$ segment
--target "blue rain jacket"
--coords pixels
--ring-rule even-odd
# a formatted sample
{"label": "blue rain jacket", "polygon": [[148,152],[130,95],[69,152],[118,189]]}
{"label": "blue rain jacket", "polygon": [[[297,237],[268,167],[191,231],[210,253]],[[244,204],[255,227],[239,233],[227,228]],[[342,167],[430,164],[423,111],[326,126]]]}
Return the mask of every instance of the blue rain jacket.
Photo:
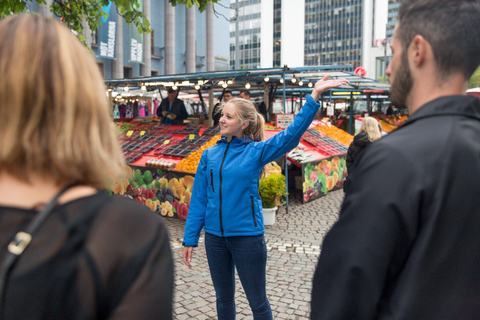
{"label": "blue rain jacket", "polygon": [[190,205],[186,223],[183,244],[187,246],[198,246],[198,241],[202,227],[205,227],[205,232],[221,237],[240,236],[254,236],[263,234],[265,230],[263,221],[262,202],[258,191],[259,185],[259,177],[265,165],[288,152],[298,145],[300,138],[308,128],[318,110],[319,105],[311,96],[307,94],[305,104],[286,130],[278,133],[266,141],[256,142],[248,138],[239,139],[234,137],[229,143],[224,137],[216,145],[205,150],[202,155],[195,177]]}

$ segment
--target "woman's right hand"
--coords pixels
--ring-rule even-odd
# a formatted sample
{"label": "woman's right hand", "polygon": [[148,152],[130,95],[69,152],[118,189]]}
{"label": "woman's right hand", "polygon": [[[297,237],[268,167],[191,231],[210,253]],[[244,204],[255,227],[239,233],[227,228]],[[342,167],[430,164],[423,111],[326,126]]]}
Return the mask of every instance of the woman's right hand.
{"label": "woman's right hand", "polygon": [[190,268],[191,266],[191,262],[193,250],[193,247],[191,246],[185,246],[183,250],[183,262]]}
{"label": "woman's right hand", "polygon": [[316,101],[319,99],[321,94],[327,90],[348,84],[349,80],[343,79],[327,80],[331,77],[329,75],[324,76],[321,80],[317,81],[311,94],[312,98]]}

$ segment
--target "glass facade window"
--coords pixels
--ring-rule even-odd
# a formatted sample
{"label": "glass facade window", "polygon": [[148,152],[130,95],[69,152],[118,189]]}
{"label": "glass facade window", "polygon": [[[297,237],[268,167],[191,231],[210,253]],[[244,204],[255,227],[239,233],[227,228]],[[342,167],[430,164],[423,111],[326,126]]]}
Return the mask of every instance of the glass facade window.
{"label": "glass facade window", "polygon": [[328,65],[352,65],[354,68],[360,65],[362,50],[362,0],[305,0],[305,51],[304,62],[305,66]]}
{"label": "glass facade window", "polygon": [[[238,38],[238,42],[240,59],[239,63],[240,69],[251,69],[259,67],[260,61],[260,51],[261,45],[260,41],[261,23],[261,0],[246,0],[242,1],[239,1],[238,14],[238,23],[239,27]],[[232,20],[230,24],[230,69],[235,69],[235,61],[236,29],[236,21]],[[235,18],[237,10],[235,8],[235,2],[232,2],[233,9],[230,10],[231,19]]]}
{"label": "glass facade window", "polygon": [[274,31],[273,38],[274,42],[273,49],[273,67],[280,67],[281,65],[281,0],[274,0]]}

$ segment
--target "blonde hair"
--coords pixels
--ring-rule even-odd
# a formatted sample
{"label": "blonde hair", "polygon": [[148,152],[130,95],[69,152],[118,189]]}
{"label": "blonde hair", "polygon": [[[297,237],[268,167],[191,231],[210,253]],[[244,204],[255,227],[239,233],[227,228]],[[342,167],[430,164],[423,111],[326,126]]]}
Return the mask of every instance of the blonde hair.
{"label": "blonde hair", "polygon": [[[235,107],[235,112],[242,126],[247,120],[249,122],[248,126],[243,130],[244,136],[250,138],[254,141],[265,141],[265,135],[264,131],[265,127],[265,121],[262,115],[258,113],[254,105],[251,101],[245,99],[239,98],[233,98],[226,103],[222,108],[227,104],[233,104]],[[264,177],[266,172],[266,168],[264,167],[261,172],[260,179]]]}
{"label": "blonde hair", "polygon": [[235,112],[240,121],[240,124],[243,125],[247,120],[250,124],[243,130],[244,136],[250,138],[254,141],[261,141],[265,140],[264,130],[265,128],[265,121],[262,115],[258,113],[254,105],[251,101],[245,99],[239,98],[234,98],[227,102],[227,104],[233,104],[235,107]]}
{"label": "blonde hair", "polygon": [[373,142],[381,138],[381,133],[379,129],[379,125],[376,119],[372,117],[367,117],[363,119],[359,133],[364,132],[366,132],[370,141]]}
{"label": "blonde hair", "polygon": [[48,19],[35,15],[13,15],[0,22],[0,95],[2,102],[0,113],[0,173],[8,173],[21,180],[28,182],[29,173],[39,174],[46,179],[52,179],[59,185],[65,185],[74,182],[95,187],[107,187],[112,180],[122,177],[125,170],[125,162],[114,131],[113,122],[107,103],[103,81],[97,65],[91,54],[69,30],[53,19]]}

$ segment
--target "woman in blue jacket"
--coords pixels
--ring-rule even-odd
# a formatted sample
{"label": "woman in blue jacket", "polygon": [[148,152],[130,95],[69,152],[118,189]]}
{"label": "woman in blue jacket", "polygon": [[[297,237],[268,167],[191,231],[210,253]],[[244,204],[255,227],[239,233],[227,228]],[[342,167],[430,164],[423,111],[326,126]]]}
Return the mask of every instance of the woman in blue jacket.
{"label": "woman in blue jacket", "polygon": [[218,319],[235,319],[235,285],[234,268],[236,267],[255,319],[272,319],[272,313],[266,294],[266,270],[267,252],[264,236],[264,229],[261,198],[258,192],[260,175],[265,165],[289,151],[298,145],[300,138],[311,123],[319,107],[317,101],[321,93],[329,89],[347,84],[348,80],[328,80],[328,75],[316,83],[311,95],[307,95],[305,104],[287,129],[264,141],[264,120],[251,102],[243,99],[232,99],[224,107],[219,123],[222,139],[218,141],[217,145],[205,150],[202,155],[195,178],[183,242],[183,261],[190,268],[193,248],[197,246],[202,226],[205,230],[205,245],[211,275],[216,292]]}

